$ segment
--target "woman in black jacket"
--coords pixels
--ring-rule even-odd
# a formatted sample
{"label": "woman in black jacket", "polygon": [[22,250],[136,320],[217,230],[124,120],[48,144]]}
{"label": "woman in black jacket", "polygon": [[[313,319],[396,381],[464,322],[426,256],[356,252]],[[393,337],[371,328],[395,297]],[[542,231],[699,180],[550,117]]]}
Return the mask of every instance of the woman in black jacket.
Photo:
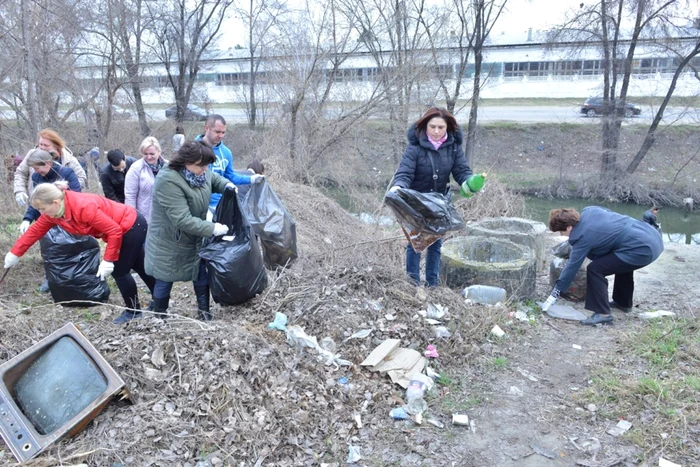
{"label": "woman in black jacket", "polygon": [[[390,189],[407,188],[424,193],[436,192],[449,196],[450,173],[461,186],[473,173],[468,165],[461,145],[463,140],[462,133],[453,115],[443,108],[433,107],[426,112],[415,124],[410,127],[407,134],[408,144],[394,178],[394,186]],[[440,239],[427,248],[425,279],[428,287],[437,287],[440,259],[442,240]],[[416,284],[420,286],[420,262],[421,254],[414,251],[409,243],[406,248],[406,269],[409,276]]]}

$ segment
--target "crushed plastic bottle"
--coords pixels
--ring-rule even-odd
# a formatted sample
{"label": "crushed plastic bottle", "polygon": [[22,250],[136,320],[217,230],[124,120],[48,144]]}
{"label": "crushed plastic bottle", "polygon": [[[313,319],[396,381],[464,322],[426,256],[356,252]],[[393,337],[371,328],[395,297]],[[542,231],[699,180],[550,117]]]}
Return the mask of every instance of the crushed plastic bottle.
{"label": "crushed plastic bottle", "polygon": [[428,376],[421,373],[415,373],[410,379],[406,394],[407,403],[404,408],[407,413],[414,415],[420,414],[427,410],[428,406],[424,398],[425,393],[429,391],[432,387],[434,383],[433,379]]}
{"label": "crushed plastic bottle", "polygon": [[464,297],[476,303],[483,304],[489,304],[504,303],[507,297],[507,293],[503,288],[485,285],[473,285],[463,289],[462,294]]}

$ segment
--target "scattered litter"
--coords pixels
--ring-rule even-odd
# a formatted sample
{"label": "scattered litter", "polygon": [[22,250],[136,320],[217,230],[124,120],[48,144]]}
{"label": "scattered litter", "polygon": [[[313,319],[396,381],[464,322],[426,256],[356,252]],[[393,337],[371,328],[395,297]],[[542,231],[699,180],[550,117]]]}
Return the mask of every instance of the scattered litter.
{"label": "scattered litter", "polygon": [[657,311],[640,313],[638,316],[643,319],[649,319],[660,318],[666,316],[675,316],[677,315],[673,312],[663,310],[659,310]]}
{"label": "scattered litter", "polygon": [[572,344],[572,346],[573,348],[578,350],[582,350],[582,347],[580,345],[576,344]]}
{"label": "scattered litter", "polygon": [[522,322],[529,322],[529,317],[527,313],[519,310],[514,313],[513,312],[513,317],[517,319]]}
{"label": "scattered litter", "polygon": [[355,422],[358,429],[361,429],[362,427],[361,415],[357,413],[354,413],[353,417]]}
{"label": "scattered litter", "polygon": [[275,329],[281,331],[286,331],[286,326],[288,318],[285,314],[280,312],[276,312],[273,322],[269,323],[268,326],[269,329]]}
{"label": "scattered litter", "polygon": [[346,377],[342,377],[337,380],[338,384],[343,385],[349,384],[348,383],[348,378]]}
{"label": "scattered litter", "polygon": [[426,421],[429,423],[439,428],[444,428],[445,424],[440,421],[436,419],[430,418]]}
{"label": "scattered litter", "polygon": [[515,369],[525,377],[531,381],[536,382],[538,381],[538,379],[530,373],[527,371],[519,367]]}
{"label": "scattered litter", "polygon": [[493,305],[505,302],[507,297],[507,294],[505,289],[498,287],[483,285],[473,285],[463,289],[462,293],[463,297],[475,303],[487,305]]}
{"label": "scattered litter", "polygon": [[[434,383],[433,379],[421,373],[416,373],[411,376],[409,384],[406,391],[406,395],[407,403],[404,408],[408,414],[419,415],[426,411],[428,407],[426,401],[424,400],[424,396],[432,387]],[[416,420],[416,423],[421,424],[422,420]]]}
{"label": "scattered litter", "polygon": [[659,467],[682,467],[681,465],[667,460],[661,457],[659,457]]}
{"label": "scattered litter", "polygon": [[468,415],[462,414],[453,414],[452,419],[452,423],[453,425],[462,426],[469,426],[469,419]]}
{"label": "scattered litter", "polygon": [[509,393],[511,394],[520,396],[523,395],[523,390],[519,388],[516,386],[511,386],[509,389]]}
{"label": "scattered litter", "polygon": [[443,326],[435,326],[434,330],[436,337],[441,338],[448,338],[452,335],[451,334],[447,327]]}
{"label": "scattered litter", "polygon": [[386,314],[385,317],[386,320],[389,321],[393,321],[397,318],[392,314]]}
{"label": "scattered litter", "polygon": [[418,313],[421,316],[425,318],[435,319],[439,320],[446,316],[447,312],[447,308],[446,308],[439,304],[435,304],[429,303],[426,310],[419,310]]}
{"label": "scattered litter", "polygon": [[427,359],[416,350],[404,348],[399,348],[400,341],[397,339],[388,339],[384,341],[371,352],[360,365],[369,367],[373,371],[378,371],[389,375],[393,383],[398,384],[404,388],[408,388],[409,382],[409,377],[417,373],[421,373],[427,364]]}
{"label": "scattered litter", "polygon": [[535,452],[537,454],[541,455],[550,459],[554,459],[557,457],[555,453],[549,450],[532,443],[530,446]]}
{"label": "scattered litter", "polygon": [[395,408],[390,411],[390,416],[395,420],[405,420],[409,417],[405,410],[401,407],[397,408]]}
{"label": "scattered litter", "polygon": [[440,374],[436,372],[431,368],[430,367],[426,367],[425,370],[426,374],[430,377],[435,380],[439,378],[440,378]]}
{"label": "scattered litter", "polygon": [[[587,318],[584,314],[578,311],[574,307],[567,305],[562,305],[554,304],[549,307],[546,311],[547,314],[552,317],[557,318],[576,321],[580,321]],[[543,303],[541,302],[536,303],[541,307]]]}
{"label": "scattered litter", "polygon": [[343,342],[347,342],[348,340],[355,339],[360,339],[365,338],[370,336],[373,330],[371,329],[365,329],[356,332],[344,340]]}
{"label": "scattered litter", "polygon": [[[276,312],[275,319],[272,323],[268,324],[268,328],[275,329],[285,332],[287,341],[290,345],[300,349],[309,348],[315,349],[319,353],[317,360],[322,362],[327,366],[333,365],[337,367],[341,366],[352,366],[351,362],[346,360],[340,359],[340,355],[326,349],[319,345],[316,336],[308,336],[300,326],[290,326],[286,327],[287,320],[287,316],[280,312]],[[333,342],[333,347],[336,345]]]}
{"label": "scattered litter", "polygon": [[620,420],[616,426],[608,430],[607,433],[615,437],[617,437],[623,434],[631,428],[632,424],[625,420]]}
{"label": "scattered litter", "polygon": [[429,318],[425,318],[425,322],[430,325],[438,325],[442,324],[442,322],[438,320]]}
{"label": "scattered litter", "polygon": [[591,403],[587,405],[587,410],[591,412],[595,412],[597,411],[597,407],[596,405]]}
{"label": "scattered litter", "polygon": [[500,338],[504,336],[505,335],[505,331],[497,325],[495,325],[491,331],[491,335],[492,334],[495,336]]}
{"label": "scattered litter", "polygon": [[431,344],[427,346],[425,353],[424,351],[424,356],[428,358],[436,358],[440,357],[435,346]]}
{"label": "scattered litter", "polygon": [[383,310],[383,307],[381,303],[377,300],[367,300],[366,302],[367,306],[373,310],[378,312]]}
{"label": "scattered litter", "polygon": [[358,461],[362,459],[362,457],[360,449],[358,446],[351,446],[353,445],[349,446],[349,451],[346,463],[349,464],[357,463]]}

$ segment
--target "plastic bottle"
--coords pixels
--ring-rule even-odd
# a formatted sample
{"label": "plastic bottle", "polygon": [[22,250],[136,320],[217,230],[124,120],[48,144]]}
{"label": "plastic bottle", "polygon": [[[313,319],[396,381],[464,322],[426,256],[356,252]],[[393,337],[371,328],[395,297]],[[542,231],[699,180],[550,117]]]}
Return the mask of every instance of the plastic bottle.
{"label": "plastic bottle", "polygon": [[465,298],[469,299],[476,303],[483,304],[489,304],[504,303],[507,297],[506,291],[503,288],[485,285],[473,285],[463,289],[462,294]]}
{"label": "plastic bottle", "polygon": [[471,175],[461,186],[460,191],[461,195],[466,198],[470,198],[475,193],[481,190],[485,184],[487,174],[485,173]]}
{"label": "plastic bottle", "polygon": [[424,398],[425,393],[429,391],[434,384],[434,380],[428,376],[421,373],[415,373],[410,379],[406,394],[407,404],[405,408],[406,412],[415,415],[422,413],[428,408]]}

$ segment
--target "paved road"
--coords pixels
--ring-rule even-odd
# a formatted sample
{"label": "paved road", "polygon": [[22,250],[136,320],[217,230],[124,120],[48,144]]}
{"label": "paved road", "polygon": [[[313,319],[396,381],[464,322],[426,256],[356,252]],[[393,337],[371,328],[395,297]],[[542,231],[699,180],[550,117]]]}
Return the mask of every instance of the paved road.
{"label": "paved road", "polygon": [[[598,117],[589,118],[580,113],[580,107],[542,106],[487,106],[479,109],[479,122],[484,123],[503,121],[509,121],[521,123],[570,123],[593,124],[601,122]],[[700,124],[700,108],[687,109],[680,107],[671,107],[666,110],[663,122],[667,124],[674,122],[686,124]],[[236,108],[216,108],[212,110],[219,113],[229,122],[242,123],[246,122],[246,115],[244,110]],[[647,125],[651,123],[656,109],[649,107],[644,107],[641,115],[624,120],[629,123],[642,124]],[[164,110],[147,110],[147,114],[155,120],[161,121],[166,119]],[[466,109],[456,114],[459,122],[466,123],[470,111]],[[0,118],[12,118],[11,111],[0,112]]]}

